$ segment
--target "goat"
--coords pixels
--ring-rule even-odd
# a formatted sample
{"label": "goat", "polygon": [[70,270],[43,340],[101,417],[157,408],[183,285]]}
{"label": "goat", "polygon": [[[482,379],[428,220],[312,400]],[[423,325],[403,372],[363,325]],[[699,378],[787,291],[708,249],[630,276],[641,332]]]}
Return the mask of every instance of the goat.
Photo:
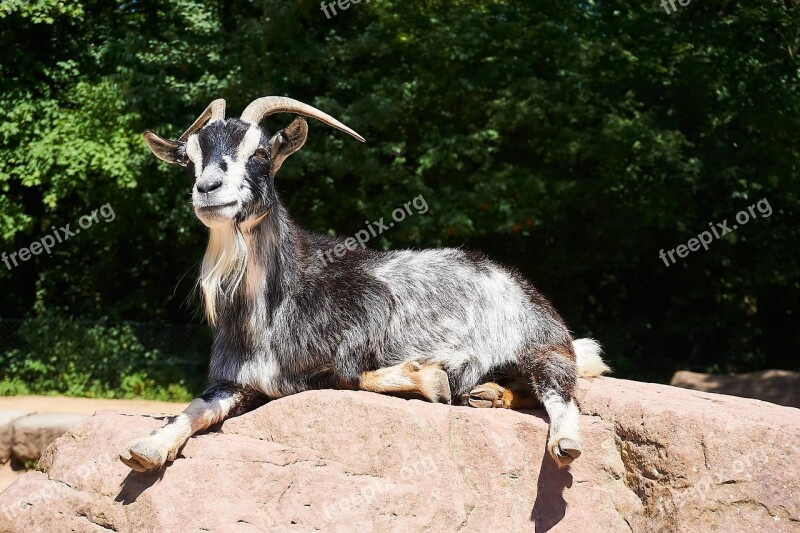
{"label": "goat", "polygon": [[[432,402],[461,403],[479,407],[514,407],[514,394],[499,383],[481,383],[499,373],[526,379],[551,418],[546,450],[561,468],[580,456],[579,413],[574,397],[578,376],[595,376],[609,370],[600,357],[600,346],[592,339],[574,340],[560,316],[542,295],[513,270],[502,267],[479,254],[455,249],[381,252],[348,247],[344,256],[326,265],[317,261],[318,253],[343,243],[342,239],[310,233],[293,223],[275,191],[274,176],[286,158],[304,145],[309,130],[303,116],[315,118],[364,142],[364,138],[332,117],[308,105],[285,97],[262,97],[251,103],[239,118],[225,119],[225,100],[215,100],[177,140],[168,140],[148,131],[144,135],[149,149],[161,160],[186,167],[193,180],[192,199],[195,214],[210,232],[199,278],[206,318],[214,330],[207,390],[172,421],[149,436],[130,443],[119,458],[135,472],[156,471],[175,458],[189,437],[227,418],[237,416],[274,399],[312,389],[329,388],[418,395]],[[258,125],[264,117],[281,112],[298,114],[288,126],[271,137]]]}

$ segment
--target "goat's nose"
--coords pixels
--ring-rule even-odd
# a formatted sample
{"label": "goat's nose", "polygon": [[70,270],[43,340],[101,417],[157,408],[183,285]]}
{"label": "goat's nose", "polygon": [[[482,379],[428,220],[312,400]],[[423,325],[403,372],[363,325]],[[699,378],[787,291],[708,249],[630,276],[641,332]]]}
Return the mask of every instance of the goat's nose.
{"label": "goat's nose", "polygon": [[217,189],[222,185],[222,181],[218,179],[206,179],[204,180],[198,180],[196,183],[196,187],[199,192],[204,193],[209,193]]}

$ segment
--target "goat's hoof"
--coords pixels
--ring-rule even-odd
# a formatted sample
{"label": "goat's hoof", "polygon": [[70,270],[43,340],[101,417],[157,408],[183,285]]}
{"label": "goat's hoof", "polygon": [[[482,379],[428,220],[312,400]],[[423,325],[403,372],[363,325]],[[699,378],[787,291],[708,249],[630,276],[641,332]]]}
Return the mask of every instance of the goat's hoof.
{"label": "goat's hoof", "polygon": [[439,364],[425,364],[416,359],[411,359],[402,363],[401,367],[407,377],[412,380],[416,387],[418,392],[426,399],[434,403],[439,402],[451,404],[451,392],[447,373],[443,370]]}
{"label": "goat's hoof", "polygon": [[469,405],[476,408],[507,408],[508,406],[506,401],[509,391],[503,387],[495,383],[490,382],[481,385],[471,390],[467,399]]}
{"label": "goat's hoof", "polygon": [[582,454],[581,445],[577,440],[566,438],[562,438],[548,446],[549,452],[558,465],[559,469],[563,468],[569,465]]}
{"label": "goat's hoof", "polygon": [[438,390],[438,401],[448,404],[451,404],[451,391],[449,383],[449,378],[446,372],[441,369],[437,369],[433,373],[438,384],[437,386]]}
{"label": "goat's hoof", "polygon": [[451,390],[449,384],[448,374],[437,365],[422,365],[418,372],[418,386],[419,390],[426,399],[434,403],[439,402],[451,404]]}
{"label": "goat's hoof", "polygon": [[422,366],[417,359],[411,359],[413,360],[408,360],[402,363],[402,368],[407,372],[411,373],[418,372],[422,369]]}
{"label": "goat's hoof", "polygon": [[133,470],[139,472],[148,472],[159,469],[164,465],[168,458],[168,453],[160,449],[155,444],[150,438],[135,440],[129,444],[128,449],[121,453],[119,457],[122,462]]}

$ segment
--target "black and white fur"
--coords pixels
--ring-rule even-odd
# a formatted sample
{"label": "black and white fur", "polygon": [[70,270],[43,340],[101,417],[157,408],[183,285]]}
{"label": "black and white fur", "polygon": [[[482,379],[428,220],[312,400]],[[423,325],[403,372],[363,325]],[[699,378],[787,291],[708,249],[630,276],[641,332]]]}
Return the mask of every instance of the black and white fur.
{"label": "black and white fur", "polygon": [[477,254],[455,249],[381,252],[357,249],[326,265],[317,260],[318,252],[328,250],[345,240],[311,233],[294,224],[275,192],[274,173],[286,157],[304,145],[307,131],[306,121],[299,116],[286,128],[271,138],[255,123],[238,119],[212,120],[183,142],[169,141],[148,132],[148,144],[159,158],[184,165],[194,180],[192,199],[196,215],[210,230],[209,244],[202,265],[200,281],[207,319],[214,327],[208,390],[171,423],[148,437],[132,442],[120,458],[137,471],[151,471],[174,459],[186,440],[194,433],[230,416],[235,416],[275,398],[319,388],[357,389],[362,373],[412,361],[439,366],[446,372],[452,397],[456,402],[491,375],[510,372],[525,375],[550,416],[551,426],[547,448],[560,467],[580,455],[579,414],[574,395],[579,374],[597,376],[608,369],[599,357],[600,345],[589,339],[574,340],[561,318],[545,298],[516,273]]}

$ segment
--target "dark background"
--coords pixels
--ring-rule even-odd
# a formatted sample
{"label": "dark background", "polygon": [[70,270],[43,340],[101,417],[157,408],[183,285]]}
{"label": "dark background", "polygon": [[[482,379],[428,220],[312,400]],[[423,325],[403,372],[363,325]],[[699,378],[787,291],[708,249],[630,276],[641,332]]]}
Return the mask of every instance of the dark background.
{"label": "dark background", "polygon": [[[553,301],[576,335],[600,339],[617,376],[666,382],[677,368],[717,372],[800,367],[800,268],[797,261],[800,181],[800,3],[796,1],[695,1],[669,15],[657,1],[362,1],[328,19],[317,1],[43,1],[4,3],[0,15],[0,234],[3,252],[12,252],[108,203],[115,209],[115,221],[98,224],[11,270],[0,263],[0,394],[31,392],[183,398],[202,386],[208,338],[192,290],[207,234],[190,209],[190,184],[181,169],[160,163],[147,150],[140,135],[146,128],[176,138],[214,98],[227,98],[230,117],[259,95],[285,95],[310,103],[342,120],[367,138],[366,145],[313,121],[307,146],[283,166],[276,183],[295,220],[310,230],[350,235],[420,194],[431,210],[410,217],[368,244],[375,248],[457,246],[478,249],[519,270]],[[658,256],[722,221],[765,198],[773,210],[667,268]],[[279,114],[265,124],[273,132],[292,117]]]}

